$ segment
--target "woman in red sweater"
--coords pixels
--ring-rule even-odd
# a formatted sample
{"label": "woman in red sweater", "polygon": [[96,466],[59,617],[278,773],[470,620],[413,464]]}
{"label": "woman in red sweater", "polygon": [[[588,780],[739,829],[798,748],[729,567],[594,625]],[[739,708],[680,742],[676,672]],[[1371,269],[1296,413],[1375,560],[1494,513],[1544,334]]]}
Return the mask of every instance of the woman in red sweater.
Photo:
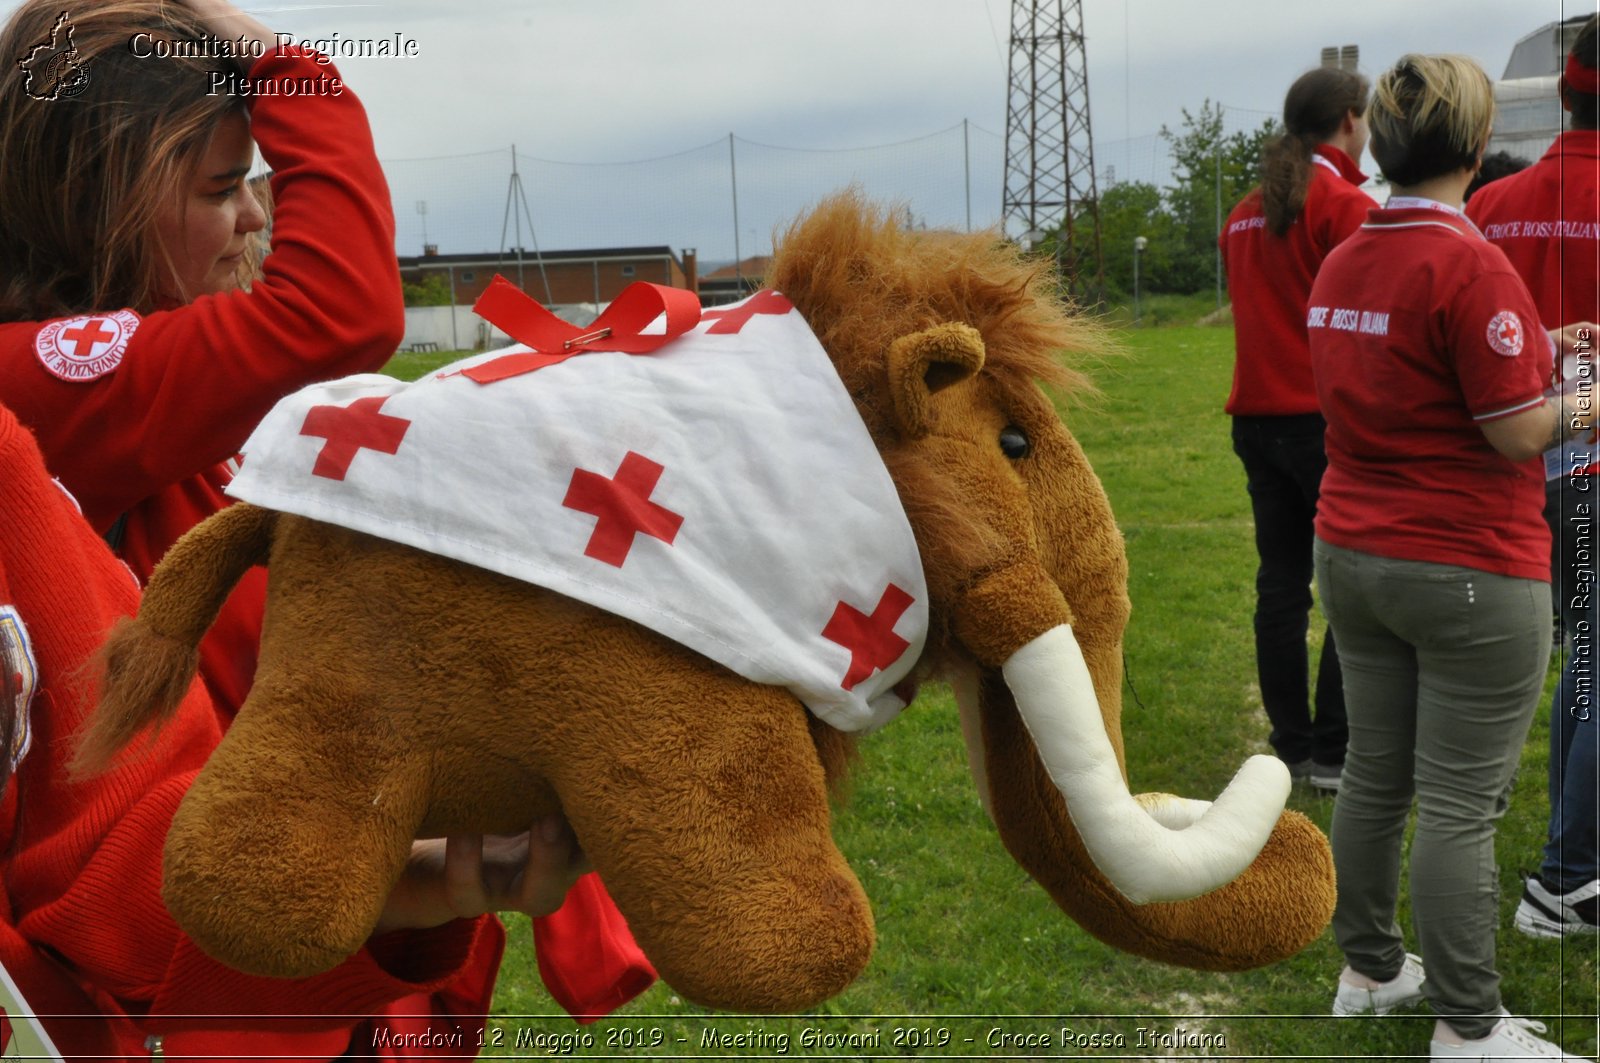
{"label": "woman in red sweater", "polygon": [[1337,790],[1348,732],[1339,662],[1331,630],[1325,637],[1312,699],[1307,640],[1311,604],[1313,519],[1325,460],[1321,417],[1307,352],[1306,303],[1313,281],[1326,255],[1360,225],[1374,202],[1358,188],[1366,179],[1356,166],[1366,143],[1367,82],[1361,75],[1324,67],[1300,76],[1287,93],[1284,106],[1285,133],[1264,151],[1262,182],[1235,207],[1219,239],[1227,270],[1236,331],[1236,372],[1225,410],[1233,417],[1233,443],[1247,476],[1259,560],[1254,628],[1260,690],[1273,748],[1294,774],[1320,789]]}
{"label": "woman in red sweater", "polygon": [[468,847],[422,844],[385,909],[384,931],[341,966],[313,979],[277,980],[239,974],[207,958],[176,927],[160,901],[162,844],[176,806],[221,735],[218,720],[203,686],[197,681],[169,724],[98,777],[72,779],[66,766],[91,703],[82,679],[85,664],[113,620],[137,610],[138,585],[78,514],[75,500],[48,477],[31,434],[0,406],[0,649],[5,695],[0,698],[0,730],[9,753],[0,764],[0,961],[58,1050],[68,1057],[138,1058],[161,1051],[191,1056],[318,1059],[389,1054],[374,1047],[403,1033],[430,1033],[454,1055],[477,1049],[503,939],[495,923],[480,916],[491,908],[545,913],[558,905],[578,866],[572,843],[551,832],[499,849],[481,866]]}
{"label": "woman in red sweater", "polygon": [[[0,32],[0,53],[19,58],[0,67],[0,400],[35,434],[47,465],[141,581],[177,537],[223,505],[233,457],[256,422],[283,395],[316,380],[376,369],[393,354],[403,327],[391,208],[362,107],[325,57],[282,40],[224,0],[111,0],[66,11],[58,3],[28,0]],[[654,976],[595,876],[584,876],[560,912],[536,924],[542,969],[553,994],[574,1013],[604,1014],[647,986]],[[201,674],[224,730],[250,689],[264,600],[265,575],[258,570],[240,584],[202,647]],[[482,930],[495,941],[462,983],[472,1004],[441,994],[400,1003],[398,1011],[451,1014],[487,1007],[502,931],[494,924]],[[272,171],[272,252],[261,259],[256,239],[267,221],[245,180],[256,144]]]}

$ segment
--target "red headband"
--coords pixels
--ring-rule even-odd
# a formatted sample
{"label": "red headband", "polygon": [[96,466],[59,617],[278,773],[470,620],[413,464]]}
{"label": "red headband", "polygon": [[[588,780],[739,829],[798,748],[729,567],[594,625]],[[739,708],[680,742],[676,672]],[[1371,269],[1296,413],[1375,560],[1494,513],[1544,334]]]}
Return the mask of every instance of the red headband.
{"label": "red headband", "polygon": [[1588,95],[1600,95],[1600,70],[1582,64],[1575,55],[1569,54],[1564,73],[1567,86],[1576,92]]}

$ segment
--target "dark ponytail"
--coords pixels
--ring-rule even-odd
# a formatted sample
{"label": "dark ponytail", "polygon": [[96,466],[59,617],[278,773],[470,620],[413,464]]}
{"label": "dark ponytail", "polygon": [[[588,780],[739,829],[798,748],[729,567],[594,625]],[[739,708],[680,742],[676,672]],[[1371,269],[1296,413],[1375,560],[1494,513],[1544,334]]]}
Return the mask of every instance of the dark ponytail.
{"label": "dark ponytail", "polygon": [[1329,66],[1311,70],[1296,80],[1286,94],[1283,117],[1284,131],[1263,149],[1261,191],[1267,226],[1276,235],[1286,234],[1303,209],[1310,181],[1313,149],[1336,133],[1347,114],[1365,115],[1369,86],[1364,76]]}

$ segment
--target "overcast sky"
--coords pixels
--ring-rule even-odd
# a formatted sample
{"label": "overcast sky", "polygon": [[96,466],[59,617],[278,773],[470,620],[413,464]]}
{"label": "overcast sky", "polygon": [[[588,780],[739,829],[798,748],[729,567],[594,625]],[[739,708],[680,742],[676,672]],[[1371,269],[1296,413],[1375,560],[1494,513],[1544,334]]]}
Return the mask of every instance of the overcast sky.
{"label": "overcast sky", "polygon": [[[830,186],[859,179],[875,197],[910,199],[916,216],[936,224],[992,224],[1000,211],[1011,0],[697,0],[376,0],[353,4],[263,0],[246,6],[271,26],[306,38],[413,39],[415,58],[338,60],[342,74],[368,107],[380,155],[391,167],[403,253],[420,249],[422,226],[444,252],[493,248],[506,225],[511,145],[516,145],[535,240],[542,248],[660,244],[704,247],[703,257],[730,256],[734,239],[730,164],[738,177],[740,253],[759,251],[776,223]],[[1228,106],[1230,127],[1252,127],[1278,111],[1287,83],[1317,61],[1322,45],[1358,44],[1363,71],[1375,75],[1406,51],[1462,52],[1499,77],[1514,42],[1550,20],[1595,10],[1594,0],[1082,0],[1097,172],[1154,179],[1166,153],[1153,134],[1208,98]],[[937,199],[919,183],[949,163]],[[572,165],[663,160],[638,168]],[[908,142],[892,152],[843,152]],[[764,153],[763,145],[804,151]]]}

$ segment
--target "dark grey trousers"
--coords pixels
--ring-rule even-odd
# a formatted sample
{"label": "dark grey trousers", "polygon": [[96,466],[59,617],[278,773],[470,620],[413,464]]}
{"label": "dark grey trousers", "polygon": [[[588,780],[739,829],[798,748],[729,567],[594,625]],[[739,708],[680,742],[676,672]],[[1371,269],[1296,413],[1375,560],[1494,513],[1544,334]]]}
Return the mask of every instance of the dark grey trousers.
{"label": "dark grey trousers", "polygon": [[1349,724],[1349,747],[1330,832],[1339,890],[1333,925],[1337,941],[1354,971],[1385,981],[1400,970],[1405,950],[1396,917],[1404,831],[1414,798],[1418,820],[1410,856],[1410,891],[1416,935],[1427,972],[1424,991],[1435,1012],[1466,1039],[1488,1036],[1501,1006],[1495,951],[1498,905],[1498,873],[1494,849],[1495,825],[1506,809],[1510,781],[1541,693],[1551,645],[1550,584],[1501,576],[1469,568],[1384,558],[1318,542],[1314,546],[1319,598],[1338,639]]}

